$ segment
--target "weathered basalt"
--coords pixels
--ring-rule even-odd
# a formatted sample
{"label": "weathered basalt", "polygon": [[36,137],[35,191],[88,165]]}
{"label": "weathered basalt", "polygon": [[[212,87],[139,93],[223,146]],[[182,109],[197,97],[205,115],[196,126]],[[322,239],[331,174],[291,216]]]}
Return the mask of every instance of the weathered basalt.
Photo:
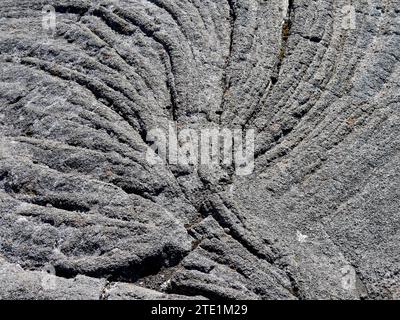
{"label": "weathered basalt", "polygon": [[[346,26],[349,1],[317,0],[40,0],[3,0],[0,12],[0,299],[187,299],[192,298],[231,299],[400,299],[400,94],[400,1],[352,1],[354,16]],[[150,164],[146,159],[147,135],[153,128],[167,129],[172,121],[179,128],[225,128],[256,129],[255,170],[250,176],[237,176],[232,168],[200,168]],[[43,27],[46,4],[55,8],[56,26],[54,32]]]}

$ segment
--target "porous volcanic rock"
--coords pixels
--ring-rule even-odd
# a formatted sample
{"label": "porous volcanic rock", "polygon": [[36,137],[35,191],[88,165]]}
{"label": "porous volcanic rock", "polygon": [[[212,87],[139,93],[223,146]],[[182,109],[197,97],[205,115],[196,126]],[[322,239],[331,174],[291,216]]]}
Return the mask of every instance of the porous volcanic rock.
{"label": "porous volcanic rock", "polygon": [[[0,16],[0,299],[359,299],[400,299],[400,0],[361,0],[314,0],[2,0]],[[237,175],[234,166],[198,166],[150,163],[146,157],[149,147],[148,134],[154,129],[168,130],[172,122],[176,128],[256,130],[254,170],[250,175]],[[53,11],[55,26],[48,22]]]}

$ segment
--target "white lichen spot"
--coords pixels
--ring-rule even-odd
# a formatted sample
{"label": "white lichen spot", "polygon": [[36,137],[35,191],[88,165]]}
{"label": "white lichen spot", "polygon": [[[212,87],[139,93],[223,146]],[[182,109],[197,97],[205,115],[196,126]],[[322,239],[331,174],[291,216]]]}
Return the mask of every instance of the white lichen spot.
{"label": "white lichen spot", "polygon": [[308,236],[303,234],[302,234],[298,229],[296,233],[297,239],[297,241],[301,243],[305,243],[307,240]]}

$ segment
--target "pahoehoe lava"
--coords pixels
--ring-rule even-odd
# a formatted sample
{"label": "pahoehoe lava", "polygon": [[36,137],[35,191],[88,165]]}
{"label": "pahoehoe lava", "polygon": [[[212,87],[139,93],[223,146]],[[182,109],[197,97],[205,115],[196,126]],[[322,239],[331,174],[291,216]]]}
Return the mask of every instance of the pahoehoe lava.
{"label": "pahoehoe lava", "polygon": [[[400,299],[400,0],[47,0],[2,0],[0,16],[0,299]],[[256,130],[254,172],[246,176],[235,175],[234,168],[150,164],[146,158],[148,133],[155,128],[167,129],[172,122],[179,128],[203,128],[252,129]],[[47,30],[43,22],[48,6],[55,10],[55,30]]]}

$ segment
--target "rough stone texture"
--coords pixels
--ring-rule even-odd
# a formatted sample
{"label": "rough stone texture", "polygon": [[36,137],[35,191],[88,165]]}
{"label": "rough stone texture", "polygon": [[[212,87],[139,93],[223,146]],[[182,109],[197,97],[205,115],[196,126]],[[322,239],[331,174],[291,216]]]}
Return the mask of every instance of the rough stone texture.
{"label": "rough stone texture", "polygon": [[0,278],[1,284],[0,299],[39,299],[43,300],[54,299],[58,299],[62,300],[69,299],[76,299],[92,300],[101,298],[103,290],[106,284],[105,279],[95,279],[80,275],[73,279],[68,279],[60,278],[42,271],[25,271],[20,265],[11,264],[0,258]]}
{"label": "rough stone texture", "polygon": [[[355,28],[346,28],[344,7],[350,3],[344,0],[34,0],[3,0],[0,9],[0,262],[0,299],[180,299],[184,298],[235,299],[400,299],[400,63],[400,1],[355,0]],[[152,128],[167,128],[172,120],[180,128],[252,128],[257,130],[255,169],[250,176],[236,176],[233,169],[166,165],[153,166],[146,160],[147,134]],[[56,31],[54,35],[42,28],[43,6],[52,5],[56,12]],[[47,276],[56,282],[50,289],[42,279]],[[55,276],[42,273],[49,265]]]}

